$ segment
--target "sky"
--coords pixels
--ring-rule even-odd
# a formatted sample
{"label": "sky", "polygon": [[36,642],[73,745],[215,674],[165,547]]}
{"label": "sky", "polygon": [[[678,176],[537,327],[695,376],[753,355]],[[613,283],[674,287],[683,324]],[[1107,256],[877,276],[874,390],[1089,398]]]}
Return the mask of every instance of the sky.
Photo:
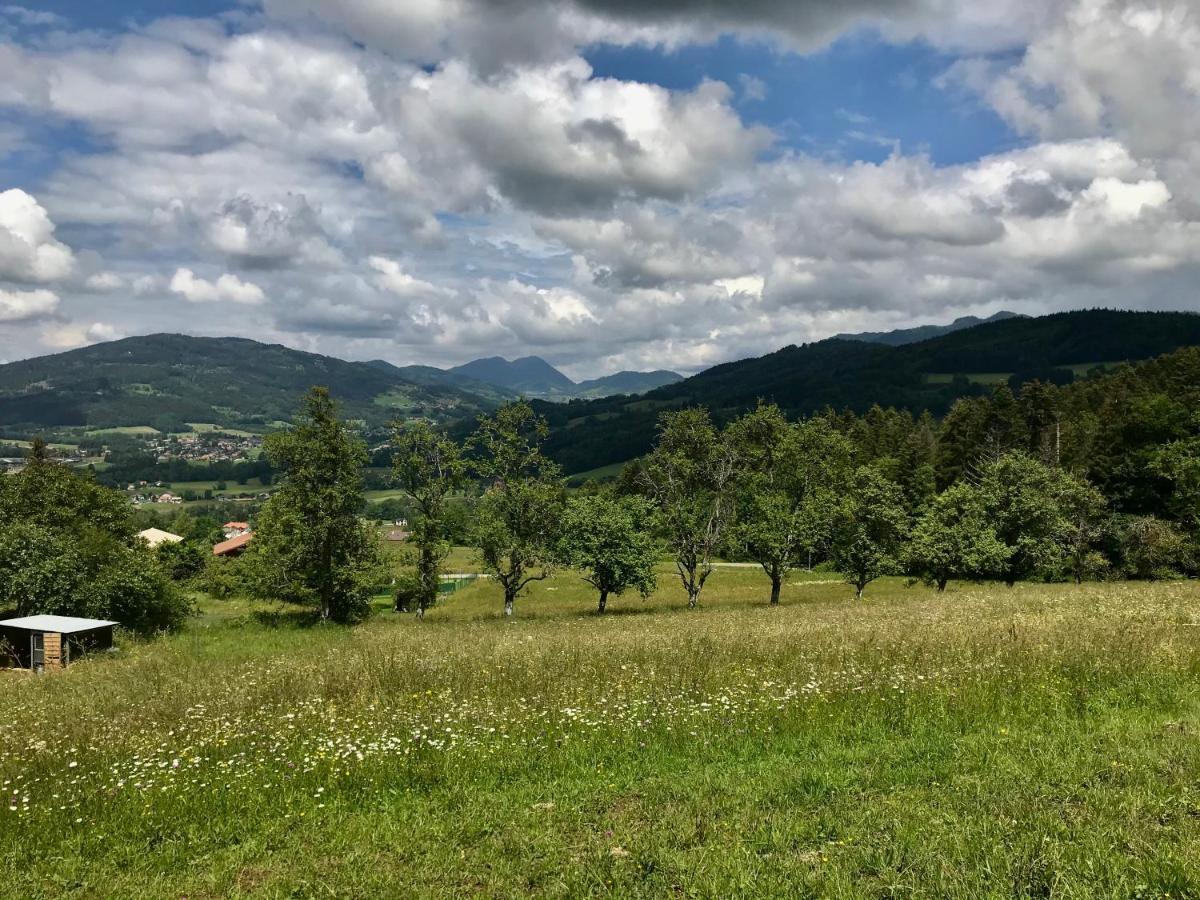
{"label": "sky", "polygon": [[8,361],[158,331],[242,336],[348,358],[451,366],[481,356],[539,355],[578,379],[626,369],[672,368],[685,372],[846,331],[890,329],[1006,310],[1034,314],[1074,308],[1197,309],[1200,268],[1200,0],[631,0],[146,0],[117,3],[50,0],[23,6],[0,3],[0,357]]}

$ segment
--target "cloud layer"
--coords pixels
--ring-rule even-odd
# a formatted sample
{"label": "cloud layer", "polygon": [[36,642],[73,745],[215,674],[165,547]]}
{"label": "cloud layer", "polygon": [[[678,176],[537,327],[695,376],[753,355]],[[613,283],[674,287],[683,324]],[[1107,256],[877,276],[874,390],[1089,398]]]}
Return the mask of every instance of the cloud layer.
{"label": "cloud layer", "polygon": [[[556,5],[442,0],[400,4],[371,0],[266,0],[262,9],[213,20],[163,19],[132,31],[82,34],[51,20],[0,44],[1,105],[14,121],[38,120],[83,130],[89,141],[28,184],[0,192],[0,358],[153,330],[236,333],[350,356],[445,364],[479,355],[541,353],[581,377],[621,368],[697,367],[848,329],[890,327],[1006,308],[1032,312],[1084,305],[1188,308],[1200,262],[1200,20],[1193,3],[1092,0],[983,4],[938,0],[722,4],[683,0],[577,0]],[[811,53],[848,34],[931,44],[948,57],[936,85],[957,102],[990,108],[1012,128],[1018,146],[963,164],[943,167],[917,152],[864,163],[806,154],[799,143],[745,117],[741,102],[760,102],[777,90],[752,77],[676,87],[596,76],[580,48],[607,43],[669,49],[729,35],[773,53]]]}

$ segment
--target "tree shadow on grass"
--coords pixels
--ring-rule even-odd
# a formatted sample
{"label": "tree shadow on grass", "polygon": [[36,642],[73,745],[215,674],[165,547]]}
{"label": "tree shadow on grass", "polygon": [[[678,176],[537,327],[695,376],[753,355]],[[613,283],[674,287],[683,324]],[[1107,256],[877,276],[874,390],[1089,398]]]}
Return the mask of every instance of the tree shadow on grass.
{"label": "tree shadow on grass", "polygon": [[316,610],[304,607],[279,605],[271,608],[254,610],[249,617],[258,624],[270,628],[285,629],[307,629],[321,624],[320,615]]}
{"label": "tree shadow on grass", "polygon": [[663,607],[636,605],[612,605],[612,601],[603,613],[599,613],[595,606],[579,613],[591,618],[614,618],[642,616],[664,611]]}

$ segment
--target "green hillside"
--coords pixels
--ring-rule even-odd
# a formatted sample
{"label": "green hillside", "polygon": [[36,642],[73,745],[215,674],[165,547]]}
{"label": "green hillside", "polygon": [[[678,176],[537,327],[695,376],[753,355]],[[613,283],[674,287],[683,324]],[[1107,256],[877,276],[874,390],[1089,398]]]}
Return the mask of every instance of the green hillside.
{"label": "green hillside", "polygon": [[773,401],[791,415],[808,415],[827,406],[861,412],[876,404],[942,415],[958,397],[985,394],[998,380],[1018,383],[1036,378],[1066,383],[1088,372],[1094,365],[1146,359],[1181,347],[1200,344],[1200,314],[1087,310],[1030,318],[1009,318],[898,347],[837,338],[800,346],[789,346],[764,356],[724,364],[635,398],[623,397],[537,406],[554,428],[547,449],[569,472],[585,471],[636,457],[649,450],[660,411],[695,404],[707,406],[719,418],[727,418],[752,407],[759,400]]}
{"label": "green hillside", "polygon": [[240,338],[203,338],[166,334],[130,338],[0,366],[0,425],[10,430],[80,426],[95,428],[148,425],[165,432],[187,430],[186,422],[212,423],[223,427],[264,426],[292,417],[300,394],[313,384],[327,385],[342,404],[346,416],[381,424],[400,415],[425,415],[442,419],[474,415],[499,403],[494,391],[482,396],[463,387],[405,378],[402,373],[363,363],[347,361]]}

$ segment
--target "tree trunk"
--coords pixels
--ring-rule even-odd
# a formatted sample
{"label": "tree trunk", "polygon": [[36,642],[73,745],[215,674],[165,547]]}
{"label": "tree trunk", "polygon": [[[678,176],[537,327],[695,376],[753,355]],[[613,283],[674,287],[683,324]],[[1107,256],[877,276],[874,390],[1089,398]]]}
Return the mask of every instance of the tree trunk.
{"label": "tree trunk", "polygon": [[688,588],[688,602],[687,607],[690,611],[696,609],[698,605],[699,589],[693,588]]}
{"label": "tree trunk", "polygon": [[937,580],[937,590],[940,594],[945,591],[948,581],[947,577],[942,577]]}
{"label": "tree trunk", "polygon": [[513,615],[513,610],[515,599],[515,592],[507,588],[505,589],[504,608],[504,617],[510,617]]}
{"label": "tree trunk", "polygon": [[322,620],[327,621],[331,618],[334,595],[332,580],[332,544],[327,533],[323,537],[321,549],[322,568],[320,590],[322,613]]}
{"label": "tree trunk", "polygon": [[418,618],[423,618],[425,610],[436,605],[438,597],[438,589],[440,581],[440,564],[435,554],[433,545],[429,543],[421,544],[417,567],[419,587],[417,601]]}
{"label": "tree trunk", "polygon": [[856,590],[855,597],[856,600],[861,600],[867,581],[858,581],[855,585]]}
{"label": "tree trunk", "polygon": [[601,590],[599,595],[598,608],[598,614],[603,614],[606,609],[608,594],[607,590]]}
{"label": "tree trunk", "polygon": [[418,621],[423,621],[425,610],[424,605],[419,605],[416,613],[416,617]]}
{"label": "tree trunk", "polygon": [[781,587],[781,576],[774,573],[771,577],[771,585],[770,606],[779,606]]}

